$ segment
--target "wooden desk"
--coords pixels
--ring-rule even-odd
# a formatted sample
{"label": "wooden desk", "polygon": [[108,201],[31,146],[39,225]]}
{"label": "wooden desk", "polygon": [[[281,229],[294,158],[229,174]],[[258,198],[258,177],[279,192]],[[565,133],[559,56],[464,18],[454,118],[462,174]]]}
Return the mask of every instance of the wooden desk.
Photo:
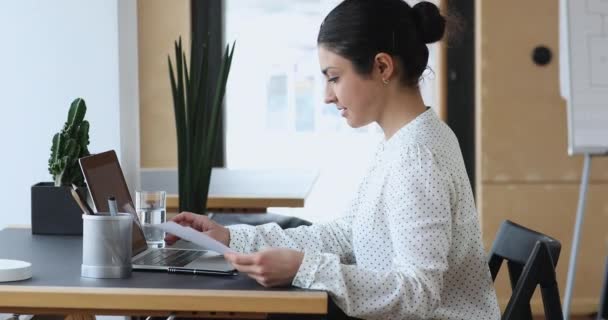
{"label": "wooden desk", "polygon": [[194,317],[258,317],[273,313],[314,314],[326,314],[328,297],[325,292],[303,290],[295,288],[264,288],[245,275],[230,277],[197,276],[150,272],[134,271],[131,277],[126,279],[93,279],[80,277],[80,266],[82,259],[82,238],[75,236],[52,236],[32,235],[29,229],[9,228],[0,231],[0,258],[24,260],[32,263],[33,277],[27,280],[10,283],[0,283],[0,313],[41,314],[153,315],[164,316],[171,314]]}
{"label": "wooden desk", "polygon": [[[282,170],[238,170],[218,168],[213,168],[208,199],[208,207],[210,211],[221,212],[237,212],[241,213],[252,212],[266,212],[267,207],[303,207],[306,199],[312,188],[318,176],[318,172],[308,171]],[[167,208],[169,212],[177,212],[179,204],[178,195],[167,195]]]}

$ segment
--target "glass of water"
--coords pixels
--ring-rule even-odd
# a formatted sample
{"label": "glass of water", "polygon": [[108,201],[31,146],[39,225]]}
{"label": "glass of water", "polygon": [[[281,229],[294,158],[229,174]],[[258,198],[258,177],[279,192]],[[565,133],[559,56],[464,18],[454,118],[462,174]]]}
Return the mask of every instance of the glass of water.
{"label": "glass of water", "polygon": [[165,232],[152,226],[152,225],[166,222],[166,191],[136,191],[136,209],[148,246],[160,248],[164,247],[164,242]]}

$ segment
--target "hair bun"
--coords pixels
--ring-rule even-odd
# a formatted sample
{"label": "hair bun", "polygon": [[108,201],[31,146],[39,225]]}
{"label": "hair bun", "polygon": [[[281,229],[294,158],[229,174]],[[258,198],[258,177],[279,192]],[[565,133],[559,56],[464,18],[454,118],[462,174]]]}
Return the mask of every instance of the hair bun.
{"label": "hair bun", "polygon": [[413,6],[413,10],[416,23],[419,29],[419,33],[423,41],[428,44],[438,41],[443,37],[445,29],[446,20],[440,13],[436,5],[427,1],[422,1]]}

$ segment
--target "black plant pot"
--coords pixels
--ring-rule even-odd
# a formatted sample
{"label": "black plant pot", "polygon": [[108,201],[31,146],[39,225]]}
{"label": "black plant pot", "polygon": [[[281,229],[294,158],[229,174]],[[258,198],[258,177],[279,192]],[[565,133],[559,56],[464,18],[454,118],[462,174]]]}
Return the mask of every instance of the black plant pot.
{"label": "black plant pot", "polygon": [[[57,187],[51,182],[41,182],[32,186],[31,191],[31,226],[33,234],[60,235],[82,235],[83,226],[82,221],[82,211],[73,198],[71,194],[70,187],[64,186]],[[88,193],[88,189],[83,187],[78,190],[80,194],[86,196]]]}

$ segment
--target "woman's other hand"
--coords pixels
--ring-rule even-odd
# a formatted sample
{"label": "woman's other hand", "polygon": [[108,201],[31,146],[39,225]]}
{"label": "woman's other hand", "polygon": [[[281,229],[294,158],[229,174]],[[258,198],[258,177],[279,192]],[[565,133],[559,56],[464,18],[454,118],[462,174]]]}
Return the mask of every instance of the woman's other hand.
{"label": "woman's other hand", "polygon": [[[227,246],[229,246],[230,240],[230,230],[221,225],[216,223],[208,218],[207,216],[196,214],[189,212],[182,212],[170,220],[181,225],[189,227],[204,233]],[[172,234],[166,233],[165,242],[169,245],[173,244],[180,238]]]}
{"label": "woman's other hand", "polygon": [[271,248],[258,252],[249,254],[233,253],[228,253],[224,255],[227,261],[228,259],[238,271],[246,273],[264,287],[286,286],[291,284],[301,265],[305,253],[296,250],[281,248]]}

